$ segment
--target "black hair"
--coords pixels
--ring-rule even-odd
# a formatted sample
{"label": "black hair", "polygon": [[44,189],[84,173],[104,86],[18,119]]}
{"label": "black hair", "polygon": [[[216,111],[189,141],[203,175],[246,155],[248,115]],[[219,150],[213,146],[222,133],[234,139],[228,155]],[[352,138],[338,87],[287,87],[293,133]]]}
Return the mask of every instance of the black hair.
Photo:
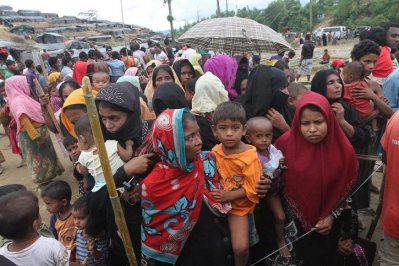
{"label": "black hair", "polygon": [[110,46],[107,46],[106,49],[106,51],[114,49]]}
{"label": "black hair", "polygon": [[152,47],[154,44],[154,42],[153,41],[149,39],[147,42],[148,46],[148,47]]}
{"label": "black hair", "polygon": [[90,123],[90,121],[88,115],[86,115],[88,114],[84,115],[77,120],[74,125],[74,129],[76,133],[77,136],[83,135],[86,137],[91,136],[93,135],[92,130]]}
{"label": "black hair", "polygon": [[195,93],[195,87],[197,80],[201,77],[196,77],[194,78],[189,80],[186,86],[186,90],[192,93]]}
{"label": "black hair", "polygon": [[83,210],[86,215],[88,215],[88,213],[87,198],[84,196],[82,196],[77,199],[76,200],[72,205],[72,209],[77,210]]}
{"label": "black hair", "polygon": [[39,73],[40,74],[44,73],[43,72],[41,65],[38,65],[35,67],[36,69]]}
{"label": "black hair", "polygon": [[294,99],[297,99],[301,91],[307,91],[306,87],[302,84],[301,83],[291,82],[288,86],[289,96]]}
{"label": "black hair", "polygon": [[290,69],[288,64],[283,60],[278,60],[274,65],[273,67],[277,68],[283,71],[287,69]]}
{"label": "black hair", "polygon": [[63,103],[66,100],[63,97],[63,92],[64,88],[68,86],[72,88],[73,88],[73,90],[79,89],[81,87],[76,81],[72,80],[68,80],[64,82],[60,85],[59,90],[59,96],[61,99]]}
{"label": "black hair", "polygon": [[154,46],[160,48],[161,48],[161,47],[160,43],[155,43]]}
{"label": "black hair", "polygon": [[17,191],[8,194],[0,198],[0,235],[6,238],[13,240],[23,240],[34,230],[33,226],[33,222],[39,219],[39,208],[38,199],[32,192],[28,191]]}
{"label": "black hair", "polygon": [[70,56],[64,56],[62,59],[62,65],[65,66],[70,62],[72,61],[70,60],[72,60]]}
{"label": "black hair", "polygon": [[68,146],[72,145],[76,143],[77,143],[77,141],[74,137],[70,136],[66,136],[63,140],[63,144],[65,148],[68,148]]}
{"label": "black hair", "polygon": [[57,64],[58,60],[58,58],[54,56],[52,58],[51,56],[48,60],[49,65],[52,67],[53,67]]}
{"label": "black hair", "polygon": [[94,49],[90,49],[88,52],[88,57],[90,58],[94,58],[96,54]]}
{"label": "black hair", "polygon": [[117,51],[113,51],[112,54],[112,59],[119,59],[119,53]]}
{"label": "black hair", "polygon": [[183,128],[184,130],[186,126],[186,122],[189,121],[197,121],[195,116],[190,112],[183,112]]}
{"label": "black hair", "polygon": [[288,53],[288,56],[291,60],[296,54],[294,50],[290,50]]}
{"label": "black hair", "polygon": [[143,46],[139,49],[145,53],[146,52],[146,48]]}
{"label": "black hair", "polygon": [[236,102],[232,102],[228,101],[230,102],[226,102],[219,104],[213,114],[213,125],[215,125],[216,126],[219,121],[227,120],[228,119],[234,121],[238,121],[243,125],[245,125],[246,121],[246,115],[245,110],[241,103]]}
{"label": "black hair", "polygon": [[351,56],[352,60],[360,60],[360,58],[369,54],[374,54],[379,56],[380,54],[380,49],[378,44],[371,40],[365,39],[367,40],[360,41],[358,44],[354,45],[354,46],[351,52]]}
{"label": "black hair", "polygon": [[132,42],[130,45],[130,50],[135,51],[140,49],[140,45],[136,42]]}
{"label": "black hair", "polygon": [[25,186],[21,184],[10,184],[6,185],[0,186],[0,197],[4,196],[10,193],[18,191],[25,191],[27,190]]}
{"label": "black hair", "polygon": [[254,65],[255,64],[260,64],[260,59],[261,61],[260,55],[253,55],[252,60]]}
{"label": "black hair", "polygon": [[16,62],[12,60],[8,60],[7,59],[6,64],[7,67],[12,65],[16,63]]}
{"label": "black hair", "polygon": [[311,34],[307,33],[305,36],[305,40],[311,40]]}
{"label": "black hair", "polygon": [[158,74],[158,72],[162,70],[163,71],[167,72],[172,78],[175,83],[175,79],[173,73],[173,72],[170,66],[163,64],[154,68],[154,70],[152,76],[152,81],[154,86],[156,86],[156,78]]}
{"label": "black hair", "polygon": [[86,52],[83,51],[79,53],[79,59],[82,60],[87,60],[88,58],[88,56]]}
{"label": "black hair", "polygon": [[119,52],[121,56],[127,56],[128,55],[127,50],[127,49],[128,48],[124,47],[122,48],[121,48]]}
{"label": "black hair", "polygon": [[399,24],[394,22],[386,22],[388,23],[384,23],[379,26],[383,27],[386,31],[387,33],[389,29],[390,28],[399,28]]}
{"label": "black hair", "polygon": [[30,68],[35,65],[34,64],[33,60],[29,59],[25,60],[25,66],[28,68]]}
{"label": "black hair", "polygon": [[170,40],[167,36],[164,40],[164,44],[167,45],[171,44],[170,43]]}
{"label": "black hair", "polygon": [[60,180],[55,181],[51,182],[46,186],[45,186],[41,193],[42,198],[46,197],[52,199],[60,201],[64,199],[65,199],[69,202],[70,202],[72,193],[71,189],[68,183],[64,181]]}
{"label": "black hair", "polygon": [[359,37],[360,41],[367,39],[371,40],[375,42],[379,45],[382,46],[386,46],[387,44],[386,37],[387,31],[385,28],[381,27],[373,27],[369,29],[371,30],[365,30],[361,32]]}
{"label": "black hair", "polygon": [[301,110],[301,114],[302,116],[302,112],[305,110],[309,110],[313,112],[319,112],[323,114],[324,117],[324,115],[322,111],[318,106],[311,104],[308,105],[304,106]]}
{"label": "black hair", "polygon": [[344,65],[343,72],[345,72],[345,75],[350,73],[354,78],[355,82],[356,81],[362,80],[365,76],[365,73],[363,65],[359,62],[357,61],[353,61],[355,62],[351,62]]}

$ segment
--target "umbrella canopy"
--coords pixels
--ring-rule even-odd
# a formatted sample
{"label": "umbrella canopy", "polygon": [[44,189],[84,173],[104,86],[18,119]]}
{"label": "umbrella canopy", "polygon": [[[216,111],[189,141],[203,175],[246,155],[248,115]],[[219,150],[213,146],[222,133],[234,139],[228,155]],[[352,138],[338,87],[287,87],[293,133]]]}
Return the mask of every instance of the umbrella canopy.
{"label": "umbrella canopy", "polygon": [[199,23],[194,26],[182,35],[178,40],[181,42],[205,49],[226,52],[233,54],[243,52],[275,52],[293,49],[282,36],[270,28],[253,20],[244,18],[234,17],[227,17],[225,18],[218,18],[206,20]]}

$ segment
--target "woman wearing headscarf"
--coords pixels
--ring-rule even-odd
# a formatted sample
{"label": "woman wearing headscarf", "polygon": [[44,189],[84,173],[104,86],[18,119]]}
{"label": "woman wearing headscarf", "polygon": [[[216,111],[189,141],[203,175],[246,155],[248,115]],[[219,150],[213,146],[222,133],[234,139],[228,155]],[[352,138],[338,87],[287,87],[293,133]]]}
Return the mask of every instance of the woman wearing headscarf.
{"label": "woman wearing headscarf", "polygon": [[153,109],[156,116],[160,115],[164,110],[169,109],[178,109],[188,107],[188,103],[185,98],[185,95],[181,88],[175,83],[166,83],[159,86],[155,92],[153,98]]}
{"label": "woman wearing headscarf", "polygon": [[[94,69],[93,64],[88,62],[82,61],[77,61],[74,66],[72,78],[74,80],[80,85],[82,85],[82,80],[84,76],[91,76],[94,71]],[[105,72],[108,73],[108,72],[109,71]]]}
{"label": "woman wearing headscarf", "polygon": [[195,71],[196,76],[202,76],[204,74],[203,70],[201,66],[202,60],[202,55],[197,53],[191,56],[190,62],[192,65]]}
{"label": "woman wearing headscarf", "polygon": [[184,88],[186,88],[186,86],[189,80],[196,77],[194,68],[188,59],[181,59],[183,60],[176,61],[173,65],[173,69],[175,72],[179,80],[183,87]]}
{"label": "woman wearing headscarf", "polygon": [[[133,158],[123,166],[118,169],[114,175],[114,179],[117,187],[122,187],[124,181],[128,182],[134,175],[135,178],[130,185],[134,185],[141,182],[142,175],[148,168],[151,163],[150,159],[151,155],[145,155],[139,156],[140,152],[140,147],[144,139],[150,131],[151,121],[144,121],[140,119],[141,113],[140,114],[139,94],[138,90],[130,82],[121,82],[108,85],[101,90],[95,99],[99,114],[105,140],[114,140],[118,141],[120,145],[125,146],[125,142],[129,140],[133,141]],[[104,222],[110,232],[115,244],[114,251],[116,261],[112,261],[112,265],[121,265],[117,262],[127,263],[127,259],[120,238],[116,235],[117,230],[114,219],[112,208],[109,201],[106,188],[99,191],[104,195],[96,199],[89,199],[95,207],[90,210],[94,212],[105,213],[103,216],[104,221],[93,221],[94,225],[98,222],[104,226]],[[140,234],[141,212],[139,200],[139,187],[135,187],[131,192],[125,192],[132,196],[126,201],[125,208],[125,216],[137,259],[140,260]],[[93,226],[90,233],[92,233],[96,226]]]}
{"label": "woman wearing headscarf", "polygon": [[5,81],[5,88],[10,109],[16,123],[17,127],[18,142],[31,172],[31,176],[35,184],[39,185],[43,185],[47,183],[57,176],[62,174],[64,170],[59,160],[55,151],[42,114],[40,104],[30,96],[30,89],[25,76],[13,76]]}
{"label": "woman wearing headscarf", "polygon": [[[141,206],[143,211],[142,232],[142,265],[190,265],[194,266],[211,265],[232,265],[232,253],[230,245],[230,238],[225,216],[231,208],[229,203],[218,203],[211,194],[212,189],[222,188],[219,182],[219,176],[216,170],[214,156],[209,152],[201,152],[201,139],[198,133],[198,126],[194,116],[186,109],[169,110],[163,112],[155,122],[152,135],[152,144],[161,160],[144,180],[142,186],[142,199]],[[173,223],[173,229],[169,226]]]}
{"label": "woman wearing headscarf", "polygon": [[48,76],[48,80],[49,84],[54,83],[58,84],[61,80],[60,76],[60,72],[53,72]]}
{"label": "woman wearing headscarf", "polygon": [[132,67],[128,68],[125,72],[125,75],[128,76],[137,76],[137,73],[139,69],[138,67]]}
{"label": "woman wearing headscarf", "polygon": [[257,116],[265,116],[272,121],[274,129],[273,132],[274,133],[273,138],[276,139],[283,133],[288,130],[292,120],[294,109],[287,104],[288,97],[288,93],[287,89],[288,83],[286,75],[279,69],[262,65],[259,65],[252,71],[248,81],[248,86],[247,91],[242,99],[242,103],[246,111],[247,119]]}
{"label": "woman wearing headscarf", "polygon": [[285,157],[285,163],[288,169],[282,174],[283,189],[282,193],[287,211],[287,216],[294,221],[291,229],[296,233],[294,238],[312,230],[315,231],[292,244],[296,255],[295,260],[302,261],[304,265],[335,265],[330,259],[337,253],[338,231],[333,229],[337,216],[335,210],[345,202],[355,184],[358,171],[358,164],[354,150],[338,123],[328,101],[317,93],[307,93],[299,100],[291,128],[276,141],[276,148],[280,149]]}
{"label": "woman wearing headscarf", "polygon": [[211,128],[212,122],[212,115],[218,105],[224,102],[229,101],[228,94],[219,78],[211,73],[207,72],[197,80],[195,87],[195,91],[194,95],[192,99],[192,107],[191,111],[195,116],[199,125],[202,142],[202,150],[206,151],[208,150],[212,150],[213,146],[219,143],[215,137]]}
{"label": "woman wearing headscarf", "polygon": [[235,58],[238,64],[238,67],[235,80],[234,87],[238,95],[242,95],[241,94],[246,91],[241,89],[244,87],[246,90],[246,87],[247,86],[242,86],[246,84],[242,84],[248,80],[249,73],[249,61],[246,57],[240,56],[236,56]]}
{"label": "woman wearing headscarf", "polygon": [[142,120],[154,120],[156,117],[154,113],[150,111],[148,106],[144,99],[146,98],[144,94],[141,92],[139,78],[136,76],[121,76],[117,81],[117,83],[124,82],[128,82],[132,84],[139,92],[140,98],[139,96],[140,101],[141,117]]}
{"label": "woman wearing headscarf", "polygon": [[209,59],[208,59],[204,65],[204,72],[210,72],[219,78],[222,82],[225,88],[229,95],[229,99],[235,99],[238,95],[233,86],[234,86],[235,78],[238,67],[236,60],[226,55],[218,55]]}

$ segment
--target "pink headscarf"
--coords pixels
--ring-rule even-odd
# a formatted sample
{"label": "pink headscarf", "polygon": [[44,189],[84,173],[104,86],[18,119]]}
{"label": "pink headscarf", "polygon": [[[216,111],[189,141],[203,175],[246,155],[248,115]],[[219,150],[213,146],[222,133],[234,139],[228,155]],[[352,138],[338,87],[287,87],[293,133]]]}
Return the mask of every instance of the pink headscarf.
{"label": "pink headscarf", "polygon": [[129,68],[125,71],[125,75],[128,76],[136,76],[139,69],[136,67],[131,67]]}
{"label": "pink headscarf", "polygon": [[9,104],[10,110],[12,114],[15,119],[17,126],[17,133],[18,135],[21,129],[20,118],[23,113],[33,121],[40,123],[45,123],[41,110],[41,107],[39,103],[31,97],[30,92],[30,88],[28,84],[25,76],[17,75],[11,77],[5,81],[5,88]]}
{"label": "pink headscarf", "polygon": [[235,80],[236,74],[238,67],[236,60],[226,55],[218,55],[214,57],[207,60],[204,66],[204,72],[210,72],[219,78],[222,82],[225,88],[228,92],[230,99],[237,98],[238,94],[233,87]]}

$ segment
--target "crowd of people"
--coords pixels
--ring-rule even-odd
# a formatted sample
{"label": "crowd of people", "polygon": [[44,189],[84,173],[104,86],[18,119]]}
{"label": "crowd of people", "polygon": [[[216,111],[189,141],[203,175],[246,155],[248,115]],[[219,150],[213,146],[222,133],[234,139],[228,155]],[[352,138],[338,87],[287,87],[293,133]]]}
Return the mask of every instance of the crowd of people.
{"label": "crowd of people", "polygon": [[[24,68],[18,69],[11,59],[3,58],[1,90],[2,123],[10,140],[12,152],[22,158],[21,167],[25,164],[51,217],[49,222],[40,219],[38,198],[15,179],[15,184],[0,186],[0,234],[3,238],[0,259],[2,265],[128,265],[128,260],[109,196],[81,87],[83,77],[89,76],[114,181],[119,191],[126,222],[138,265],[327,265],[373,265],[377,244],[358,237],[358,229],[363,226],[358,218],[358,211],[369,207],[374,162],[357,159],[356,154],[370,155],[381,154],[386,165],[382,223],[385,238],[380,257],[382,265],[393,265],[399,261],[399,197],[397,191],[399,176],[397,160],[399,153],[399,95],[398,74],[391,57],[399,47],[399,24],[390,23],[370,30],[351,50],[351,62],[342,66],[342,73],[332,68],[316,72],[311,79],[310,90],[296,81],[288,60],[296,54],[282,51],[266,64],[261,64],[259,56],[244,53],[233,57],[223,54],[215,55],[185,44],[175,54],[167,39],[164,47],[149,41],[149,48],[144,52],[136,42],[117,52],[107,46],[105,55],[95,48],[87,53],[81,52],[76,62],[67,54],[56,56],[42,55],[49,76],[31,60],[24,61]],[[304,73],[310,82],[312,64],[308,57],[314,48],[308,34],[301,57]],[[64,167],[71,167],[76,181],[67,182],[54,179],[64,173]],[[71,164],[62,166],[53,145],[60,145],[61,152],[70,158]],[[79,188],[79,198],[71,203],[73,187]],[[54,133],[59,143],[53,144],[49,135]],[[37,83],[46,90],[44,95],[38,93]]]}

